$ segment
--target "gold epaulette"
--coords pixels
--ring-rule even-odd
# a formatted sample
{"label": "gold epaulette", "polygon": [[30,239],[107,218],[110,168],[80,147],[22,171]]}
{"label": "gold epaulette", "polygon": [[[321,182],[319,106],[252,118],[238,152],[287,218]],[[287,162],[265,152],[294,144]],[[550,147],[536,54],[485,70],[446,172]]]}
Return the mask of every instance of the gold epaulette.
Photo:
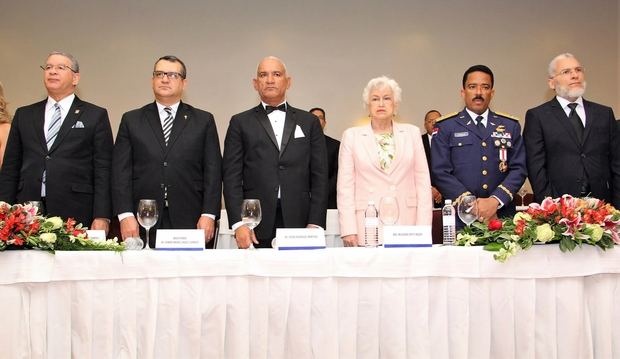
{"label": "gold epaulette", "polygon": [[501,112],[495,112],[496,114],[506,118],[514,120],[518,122],[519,120],[520,119],[512,115]]}
{"label": "gold epaulette", "polygon": [[437,123],[444,120],[454,117],[460,113],[458,112],[453,112],[442,116],[437,119],[436,119],[435,123]]}

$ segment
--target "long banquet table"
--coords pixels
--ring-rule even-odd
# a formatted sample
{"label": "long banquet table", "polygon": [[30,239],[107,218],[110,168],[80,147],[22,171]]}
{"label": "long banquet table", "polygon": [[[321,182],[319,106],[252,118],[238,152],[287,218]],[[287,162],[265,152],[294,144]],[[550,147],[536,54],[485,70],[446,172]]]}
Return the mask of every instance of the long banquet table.
{"label": "long banquet table", "polygon": [[335,248],[311,251],[239,250],[215,250],[199,252],[136,251],[119,254],[110,252],[58,252],[54,255],[38,251],[8,251],[0,254],[0,358],[403,358],[620,358],[620,251],[584,247],[569,254],[560,252],[557,246],[537,246],[501,264],[494,261],[491,254],[478,247],[443,247],[404,249]]}

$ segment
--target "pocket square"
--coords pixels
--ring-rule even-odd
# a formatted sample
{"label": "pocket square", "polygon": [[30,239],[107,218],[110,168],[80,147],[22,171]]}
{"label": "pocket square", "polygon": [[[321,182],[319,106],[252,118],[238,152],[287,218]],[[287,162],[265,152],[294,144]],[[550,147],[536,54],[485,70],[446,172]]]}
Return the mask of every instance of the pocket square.
{"label": "pocket square", "polygon": [[71,127],[74,128],[84,128],[84,125],[82,121],[78,121]]}
{"label": "pocket square", "polygon": [[298,125],[296,125],[294,136],[294,138],[301,138],[305,137],[305,136],[300,126]]}

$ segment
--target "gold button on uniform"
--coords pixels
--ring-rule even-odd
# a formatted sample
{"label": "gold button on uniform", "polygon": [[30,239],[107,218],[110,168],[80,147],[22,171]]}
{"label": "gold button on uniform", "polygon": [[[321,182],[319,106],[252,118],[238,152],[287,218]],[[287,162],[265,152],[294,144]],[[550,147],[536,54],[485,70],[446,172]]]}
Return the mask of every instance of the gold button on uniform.
{"label": "gold button on uniform", "polygon": [[487,161],[487,157],[485,154],[483,157],[482,155],[482,160],[485,161]]}
{"label": "gold button on uniform", "polygon": [[485,190],[488,189],[488,185],[487,184],[483,184],[482,188]]}
{"label": "gold button on uniform", "polygon": [[487,143],[486,142],[482,142],[482,146],[485,147],[487,146]]}
{"label": "gold button on uniform", "polygon": [[486,176],[488,172],[486,171],[488,170],[483,170],[482,173],[485,177]]}

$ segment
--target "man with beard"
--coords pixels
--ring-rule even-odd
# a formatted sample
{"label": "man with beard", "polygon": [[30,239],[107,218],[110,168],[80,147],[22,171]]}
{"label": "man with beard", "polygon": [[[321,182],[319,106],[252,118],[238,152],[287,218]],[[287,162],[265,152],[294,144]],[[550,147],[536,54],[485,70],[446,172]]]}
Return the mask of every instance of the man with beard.
{"label": "man with beard", "polygon": [[557,96],[545,103],[526,112],[524,132],[524,140],[528,156],[527,165],[535,200],[539,202],[547,196],[558,197],[567,194],[575,196],[589,196],[605,200],[620,209],[620,159],[618,129],[612,109],[583,99],[586,86],[584,69],[580,63],[572,54],[566,53],[557,56],[550,62],[548,70],[548,86],[555,91]]}
{"label": "man with beard", "polygon": [[[487,221],[494,218],[513,215],[515,211],[513,197],[522,185],[526,176],[525,150],[521,136],[521,129],[519,123],[515,118],[489,110],[489,105],[494,94],[494,77],[492,71],[485,65],[474,65],[463,74],[461,95],[466,106],[461,112],[447,115],[437,120],[433,138],[431,165],[434,183],[445,198],[453,199],[457,204],[462,196],[472,194],[478,198],[478,220]],[[457,220],[457,227],[462,227],[463,223]]]}

